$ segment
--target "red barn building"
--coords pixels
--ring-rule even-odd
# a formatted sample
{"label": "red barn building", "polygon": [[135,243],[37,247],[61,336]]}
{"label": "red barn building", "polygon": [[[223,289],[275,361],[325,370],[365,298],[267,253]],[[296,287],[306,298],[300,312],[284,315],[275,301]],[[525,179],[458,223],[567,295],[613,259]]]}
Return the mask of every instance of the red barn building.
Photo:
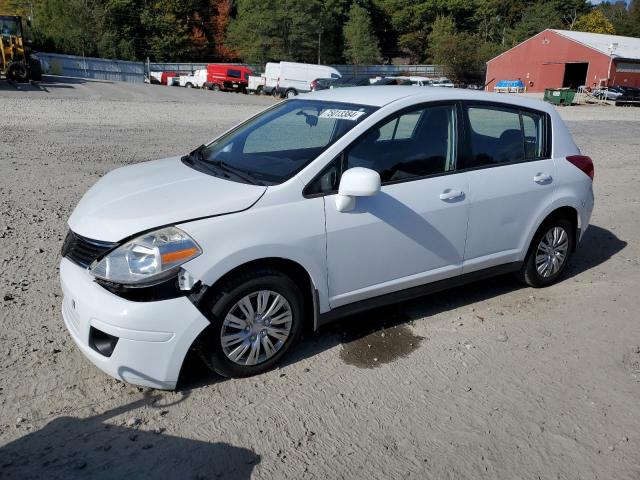
{"label": "red barn building", "polygon": [[521,80],[525,85],[528,92],[543,92],[545,88],[577,87],[583,85],[590,87],[618,85],[640,87],[640,38],[571,31],[547,29],[512,48],[487,62],[486,88],[491,91],[499,80]]}

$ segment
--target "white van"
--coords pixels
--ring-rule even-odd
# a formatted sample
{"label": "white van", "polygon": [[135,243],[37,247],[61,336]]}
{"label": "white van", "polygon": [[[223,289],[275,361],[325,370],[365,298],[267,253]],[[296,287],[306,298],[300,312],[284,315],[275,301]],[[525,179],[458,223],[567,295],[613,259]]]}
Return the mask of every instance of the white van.
{"label": "white van", "polygon": [[336,79],[341,78],[341,74],[334,68],[322,65],[287,62],[280,62],[279,77],[279,81],[276,88],[281,96],[291,98],[300,93],[311,91],[310,83],[314,80],[321,78],[332,79]]}

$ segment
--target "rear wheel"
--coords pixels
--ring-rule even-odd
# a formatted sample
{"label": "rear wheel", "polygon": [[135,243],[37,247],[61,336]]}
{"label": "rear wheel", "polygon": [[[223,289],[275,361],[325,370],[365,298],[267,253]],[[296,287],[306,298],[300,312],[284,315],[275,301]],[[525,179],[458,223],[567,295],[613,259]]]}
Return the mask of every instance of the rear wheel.
{"label": "rear wheel", "polygon": [[220,91],[220,86],[217,84],[212,84],[210,88],[210,90],[215,91]]}
{"label": "rear wheel", "polygon": [[232,277],[216,288],[216,293],[208,300],[206,308],[209,313],[211,325],[198,347],[198,352],[206,364],[218,374],[228,377],[245,377],[261,373],[273,367],[299,339],[302,332],[303,320],[303,301],[301,293],[295,282],[277,270],[261,269]]}
{"label": "rear wheel", "polygon": [[296,96],[297,94],[296,90],[292,89],[288,89],[290,90],[287,90],[285,95],[287,99],[288,98],[292,98]]}
{"label": "rear wheel", "polygon": [[565,270],[575,242],[575,237],[573,225],[569,220],[563,218],[549,219],[542,225],[534,237],[520,275],[521,280],[528,285],[536,288],[545,287],[556,282]]}

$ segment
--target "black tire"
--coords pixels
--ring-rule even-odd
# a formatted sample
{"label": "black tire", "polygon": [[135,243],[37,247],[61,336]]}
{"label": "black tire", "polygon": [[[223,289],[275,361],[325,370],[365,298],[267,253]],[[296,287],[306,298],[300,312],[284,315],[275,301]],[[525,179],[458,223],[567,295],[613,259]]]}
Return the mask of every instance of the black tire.
{"label": "black tire", "polygon": [[285,92],[284,97],[289,98],[294,98],[298,94],[296,90],[294,89],[289,89]]}
{"label": "black tire", "polygon": [[9,66],[7,76],[8,79],[13,80],[19,82],[28,82],[29,78],[28,70],[24,64],[20,63],[14,63]]}
{"label": "black tire", "polygon": [[262,95],[263,93],[263,88],[262,86],[258,86],[255,93],[257,95]]}
{"label": "black tire", "polygon": [[42,80],[42,68],[41,64],[39,60],[32,57],[29,61],[30,71],[30,80],[33,81],[38,82]]}
{"label": "black tire", "polygon": [[188,83],[184,86],[187,88],[193,88],[193,87],[192,83]]}
{"label": "black tire", "polygon": [[[286,354],[299,340],[303,330],[304,316],[303,297],[299,288],[293,280],[278,270],[263,268],[235,275],[231,277],[215,288],[215,293],[204,300],[204,308],[211,323],[198,343],[196,350],[206,365],[215,372],[224,377],[246,377],[262,373],[270,369],[282,359]],[[270,290],[283,296],[290,304],[292,316],[292,323],[289,336],[277,352],[271,357],[262,362],[255,365],[241,365],[228,358],[224,352],[221,339],[221,335],[224,319],[235,304],[246,295],[261,290]]]}
{"label": "black tire", "polygon": [[210,88],[210,90],[215,91],[220,91],[220,86],[217,84],[212,84]]}
{"label": "black tire", "polygon": [[[575,228],[572,222],[562,217],[547,219],[540,227],[533,238],[522,268],[518,274],[518,278],[527,285],[534,288],[541,288],[549,286],[557,282],[564,272],[568,264],[575,245]],[[536,267],[536,254],[541,241],[546,234],[556,227],[560,227],[567,233],[568,241],[568,248],[563,262],[558,271],[548,276],[544,276],[539,273]]]}

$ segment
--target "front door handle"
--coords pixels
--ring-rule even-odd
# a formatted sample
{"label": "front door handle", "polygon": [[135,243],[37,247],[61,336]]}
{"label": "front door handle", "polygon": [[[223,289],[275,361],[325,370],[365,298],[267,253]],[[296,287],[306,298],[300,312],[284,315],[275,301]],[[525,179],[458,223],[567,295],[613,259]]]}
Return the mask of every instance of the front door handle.
{"label": "front door handle", "polygon": [[552,176],[547,174],[541,173],[539,173],[535,175],[533,179],[535,183],[540,184],[547,184],[552,182]]}
{"label": "front door handle", "polygon": [[452,189],[445,189],[439,196],[440,200],[447,201],[454,200],[463,199],[465,195],[464,192],[458,190]]}

